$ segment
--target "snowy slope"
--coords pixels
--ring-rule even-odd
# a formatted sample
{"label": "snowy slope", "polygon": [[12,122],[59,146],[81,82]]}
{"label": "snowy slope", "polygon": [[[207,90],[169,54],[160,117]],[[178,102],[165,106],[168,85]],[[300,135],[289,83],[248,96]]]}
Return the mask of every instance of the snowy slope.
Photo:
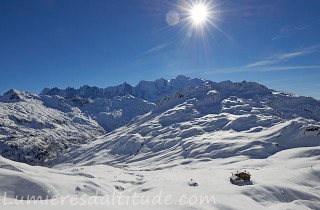
{"label": "snowy slope", "polygon": [[76,144],[82,143],[96,136],[104,133],[103,129],[96,121],[92,120],[86,116],[77,108],[69,106],[62,97],[39,96],[15,90],[10,90],[0,98],[0,151],[2,155],[11,159],[32,164],[43,164],[45,161],[54,157],[63,150]]}
{"label": "snowy slope", "polygon": [[[280,210],[285,209],[296,210],[319,209],[320,197],[319,189],[320,189],[319,164],[320,146],[312,148],[298,148],[282,151],[265,159],[251,159],[240,156],[211,160],[201,159],[173,160],[167,164],[161,164],[154,167],[139,165],[134,166],[129,164],[122,168],[106,165],[79,166],[75,165],[67,167],[61,166],[51,169],[26,165],[0,158],[0,195],[6,198],[0,197],[0,206],[5,209],[33,209],[106,209],[160,209],[171,210],[194,209],[212,210],[228,209],[233,210],[276,209]],[[249,185],[240,186],[232,185],[229,181],[230,172],[241,169],[249,170],[252,175],[252,181]],[[198,183],[198,187],[191,187],[186,184],[192,178]],[[38,201],[21,201],[21,199],[26,200],[31,196],[37,196]]]}
{"label": "snowy slope", "polygon": [[[155,108],[151,112],[132,121],[128,124],[86,145],[73,148],[66,153],[67,158],[61,157],[60,161],[64,163],[66,161],[81,162],[85,165],[93,163],[117,163],[142,161],[148,159],[164,162],[169,162],[173,159],[194,158],[223,158],[238,155],[243,155],[254,158],[265,158],[285,149],[320,145],[320,102],[312,98],[294,97],[269,90],[255,83],[239,83],[226,86],[220,92],[216,91],[216,84],[208,82],[195,88],[185,88],[172,95],[159,100]],[[249,87],[258,86],[254,89]],[[69,159],[71,155],[74,159]]]}
{"label": "snowy slope", "polygon": [[85,115],[90,116],[91,119],[95,120],[98,124],[104,128],[107,133],[130,122],[134,117],[142,115],[151,111],[155,106],[155,104],[133,96],[129,95],[124,96],[118,96],[111,99],[103,98],[92,99],[82,98],[77,97],[65,101],[71,106],[76,107],[82,111]]}

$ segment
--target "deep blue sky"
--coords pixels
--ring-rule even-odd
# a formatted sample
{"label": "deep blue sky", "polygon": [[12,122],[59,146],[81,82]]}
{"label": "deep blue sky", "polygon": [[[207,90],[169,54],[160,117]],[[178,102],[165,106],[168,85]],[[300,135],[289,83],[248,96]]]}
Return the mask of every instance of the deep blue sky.
{"label": "deep blue sky", "polygon": [[[185,28],[191,26],[183,22],[170,27],[166,21],[166,14],[172,10],[180,11],[175,5],[177,1],[155,0],[0,0],[0,94],[12,88],[38,93],[45,87],[78,87],[85,84],[103,87],[127,82],[135,86],[139,80],[153,80],[161,77],[169,79],[180,74],[192,77],[200,77],[216,81],[230,80],[235,81],[256,81],[274,89],[320,98],[320,0],[215,0],[212,4],[215,13],[213,22],[217,27],[210,26],[205,33],[205,41],[195,30],[188,34]],[[182,13],[181,20],[185,17]]]}

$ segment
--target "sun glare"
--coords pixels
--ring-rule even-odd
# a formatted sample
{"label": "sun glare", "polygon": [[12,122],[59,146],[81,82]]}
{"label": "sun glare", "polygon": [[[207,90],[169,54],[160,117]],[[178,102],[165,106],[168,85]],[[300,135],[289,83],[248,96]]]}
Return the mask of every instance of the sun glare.
{"label": "sun glare", "polygon": [[197,5],[195,5],[191,8],[190,15],[191,18],[193,23],[197,25],[202,24],[203,24],[208,20],[209,12],[208,14],[208,9],[205,5],[199,4]]}
{"label": "sun glare", "polygon": [[167,13],[166,20],[169,26],[175,26],[179,24],[180,28],[179,32],[185,33],[185,37],[183,41],[186,42],[192,38],[192,37],[196,37],[198,39],[202,39],[204,44],[207,40],[209,36],[213,37],[214,30],[217,30],[225,34],[218,26],[217,23],[219,20],[221,11],[219,11],[219,5],[217,1],[211,0],[177,0],[176,8]]}

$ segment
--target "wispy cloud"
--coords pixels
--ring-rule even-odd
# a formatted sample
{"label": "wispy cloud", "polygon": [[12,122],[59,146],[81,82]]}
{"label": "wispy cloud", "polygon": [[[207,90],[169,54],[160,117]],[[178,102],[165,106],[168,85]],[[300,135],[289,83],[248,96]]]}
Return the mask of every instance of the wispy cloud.
{"label": "wispy cloud", "polygon": [[210,74],[232,73],[252,72],[269,72],[282,71],[301,70],[315,70],[320,71],[320,66],[276,66],[269,67],[267,66],[264,66],[260,67],[235,67],[218,69],[203,71],[201,74],[205,75]]}
{"label": "wispy cloud", "polygon": [[270,84],[283,84],[285,82],[287,85],[287,81],[294,81],[303,79],[304,80],[314,78],[314,75],[304,75],[302,76],[298,76],[300,77],[295,76],[291,76],[283,77],[275,79],[263,80],[262,79],[261,84],[269,85]]}
{"label": "wispy cloud", "polygon": [[136,58],[140,57],[156,52],[161,50],[169,46],[171,43],[164,43],[166,44],[161,44],[145,51],[140,54],[136,56]]}
{"label": "wispy cloud", "polygon": [[278,31],[277,35],[275,35],[272,39],[272,40],[276,40],[285,38],[289,38],[293,36],[296,32],[305,30],[311,26],[307,25],[285,25]]}
{"label": "wispy cloud", "polygon": [[271,71],[280,71],[297,70],[320,70],[320,66],[286,66],[284,67],[277,67],[263,68],[258,71],[264,72]]}
{"label": "wispy cloud", "polygon": [[[222,68],[218,68],[212,69],[214,68],[192,69],[183,69],[184,73],[199,75],[229,74],[237,73],[254,72],[254,73],[261,72],[272,72],[295,71],[320,71],[320,65],[315,64],[315,65],[284,65],[284,62],[294,59],[298,57],[314,53],[319,53],[320,45],[315,45],[310,47],[301,49],[284,52],[280,54],[276,54],[272,56],[268,59],[255,62],[251,64],[242,66],[238,66]],[[269,81],[270,84],[274,81]],[[283,78],[278,78],[281,80]]]}
{"label": "wispy cloud", "polygon": [[299,57],[310,54],[315,53],[319,47],[320,46],[313,46],[311,47],[302,49],[289,52],[287,52],[280,54],[276,54],[264,60],[258,61],[251,64],[244,66],[247,67],[254,67],[272,65],[282,63],[287,61],[293,58]]}

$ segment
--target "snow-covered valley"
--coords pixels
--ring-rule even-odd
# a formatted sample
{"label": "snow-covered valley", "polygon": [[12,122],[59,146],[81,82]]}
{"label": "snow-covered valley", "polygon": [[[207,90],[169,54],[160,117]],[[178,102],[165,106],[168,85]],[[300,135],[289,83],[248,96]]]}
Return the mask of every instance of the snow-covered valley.
{"label": "snow-covered valley", "polygon": [[[6,199],[1,198],[2,209],[86,209],[90,208],[101,209],[230,209],[319,209],[320,197],[319,175],[320,171],[319,164],[320,147],[308,148],[298,148],[282,151],[265,159],[253,159],[242,156],[214,159],[197,159],[173,160],[169,163],[156,163],[152,161],[144,164],[123,164],[120,168],[104,164],[100,165],[82,166],[73,165],[65,166],[58,166],[53,169],[31,166],[1,158],[1,181],[0,186],[2,195],[6,195]],[[243,186],[232,185],[229,180],[230,172],[240,169],[249,170],[252,175],[252,184]],[[33,198],[30,196],[37,196],[43,199],[50,199],[45,201],[28,201],[16,200],[12,198],[24,199]],[[195,187],[189,187],[186,182],[193,178],[199,185]]]}
{"label": "snow-covered valley", "polygon": [[[88,209],[94,200],[94,208],[104,209],[111,205],[111,209],[267,209],[320,209],[320,101],[309,97],[298,96],[273,90],[256,83],[247,82],[233,83],[229,81],[217,83],[201,79],[192,79],[182,76],[168,81],[163,79],[152,82],[141,82],[135,87],[125,84],[104,89],[86,86],[79,89],[45,89],[38,95],[12,90],[0,97],[0,148],[2,156],[0,162],[0,197],[4,209]],[[231,173],[238,170],[248,170],[252,176],[251,181],[241,186],[231,184],[229,180]],[[42,200],[27,205],[27,196],[37,196]],[[192,179],[197,182],[197,186],[189,186],[188,182]]]}

